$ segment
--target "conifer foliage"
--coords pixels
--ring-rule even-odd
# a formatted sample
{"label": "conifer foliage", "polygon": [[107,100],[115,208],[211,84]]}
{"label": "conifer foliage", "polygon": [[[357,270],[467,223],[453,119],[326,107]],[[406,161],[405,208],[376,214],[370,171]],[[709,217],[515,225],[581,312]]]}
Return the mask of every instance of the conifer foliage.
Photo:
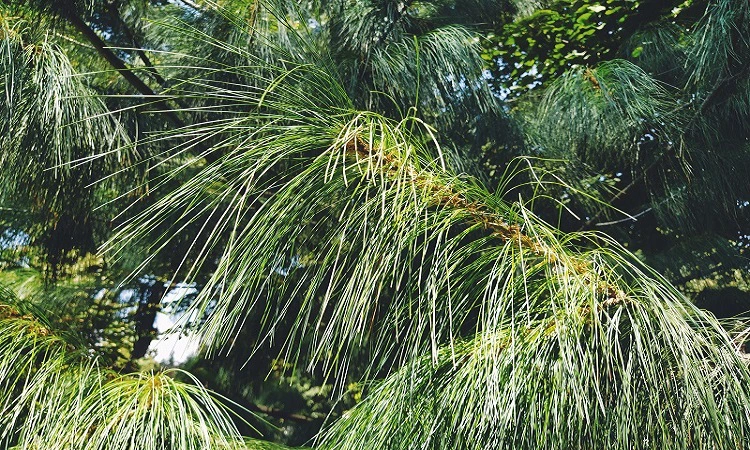
{"label": "conifer foliage", "polygon": [[[481,56],[478,16],[511,23],[559,2],[203,0],[202,1],[10,2],[0,7],[2,87],[9,101],[0,110],[3,203],[18,213],[2,221],[5,228],[29,233],[45,267],[57,268],[100,245],[98,250],[121,279],[153,274],[197,286],[183,326],[200,336],[206,356],[271,346],[286,362],[332,379],[338,394],[352,378],[365,385],[362,402],[327,423],[310,445],[322,449],[482,449],[501,448],[732,449],[750,446],[750,371],[734,339],[711,314],[698,308],[672,284],[612,238],[598,231],[561,229],[548,218],[615,211],[596,190],[550,165],[584,170],[613,163],[663,174],[646,189],[664,223],[689,233],[687,199],[744,199],[745,187],[713,176],[701,183],[691,176],[721,169],[714,132],[745,152],[749,133],[746,58],[750,55],[747,2],[690,2],[655,18],[681,27],[680,7],[690,22],[677,40],[643,38],[652,28],[631,33],[623,46],[642,45],[629,56],[585,68],[578,63],[506,104]],[[239,405],[206,389],[197,378],[182,370],[130,373],[114,370],[63,327],[53,326],[42,302],[22,301],[5,289],[0,294],[0,430],[0,445],[20,449],[205,449],[276,448],[239,435]],[[82,211],[74,223],[64,246],[54,240],[67,211]],[[54,29],[43,36],[32,29],[35,17]],[[652,53],[652,42],[667,42],[669,52]],[[607,4],[591,3],[590,8],[606,17]],[[240,339],[251,326],[257,337],[249,343]],[[679,199],[663,200],[671,187]]]}

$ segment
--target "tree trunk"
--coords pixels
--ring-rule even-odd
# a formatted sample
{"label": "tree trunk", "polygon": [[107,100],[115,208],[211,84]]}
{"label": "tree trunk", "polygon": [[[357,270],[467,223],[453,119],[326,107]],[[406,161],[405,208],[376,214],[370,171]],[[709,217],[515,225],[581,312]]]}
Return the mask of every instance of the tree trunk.
{"label": "tree trunk", "polygon": [[161,310],[161,301],[167,290],[164,283],[158,280],[144,280],[140,285],[137,291],[137,308],[132,318],[134,325],[136,338],[131,355],[131,361],[141,358],[145,356],[152,341],[156,338],[158,330],[154,326],[157,313]]}

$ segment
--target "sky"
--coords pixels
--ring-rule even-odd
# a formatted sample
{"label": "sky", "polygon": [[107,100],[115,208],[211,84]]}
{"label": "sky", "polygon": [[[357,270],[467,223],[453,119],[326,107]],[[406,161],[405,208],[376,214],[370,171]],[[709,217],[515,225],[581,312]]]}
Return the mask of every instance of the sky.
{"label": "sky", "polygon": [[197,336],[191,334],[186,336],[173,328],[180,318],[180,316],[169,312],[170,310],[169,305],[175,302],[187,294],[194,293],[195,289],[189,286],[173,288],[162,300],[162,304],[167,306],[157,313],[154,325],[159,333],[159,337],[152,342],[148,350],[154,353],[154,359],[161,364],[170,365],[178,365],[184,363],[192,356],[196,354],[199,348],[199,340]]}

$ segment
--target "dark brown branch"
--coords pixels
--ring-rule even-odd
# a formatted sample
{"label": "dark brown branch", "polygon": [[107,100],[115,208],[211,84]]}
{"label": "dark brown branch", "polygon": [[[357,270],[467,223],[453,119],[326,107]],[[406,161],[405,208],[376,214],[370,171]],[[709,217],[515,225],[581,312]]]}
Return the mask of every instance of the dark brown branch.
{"label": "dark brown branch", "polygon": [[65,17],[94,47],[98,54],[108,62],[113,68],[117,70],[124,79],[137,91],[145,96],[155,99],[156,100],[152,103],[162,109],[169,122],[179,128],[185,127],[185,123],[181,120],[171,106],[139,77],[113,52],[96,32],[74,12],[68,12]]}
{"label": "dark brown branch", "polygon": [[159,85],[163,88],[167,87],[167,82],[159,73],[142,47],[135,33],[121,17],[115,6],[114,2],[113,4],[110,4],[110,12],[114,19],[117,20],[119,26],[125,33],[148,72]]}
{"label": "dark brown branch", "polygon": [[[151,103],[161,109],[161,113],[165,114],[167,119],[170,123],[178,128],[182,128],[187,127],[185,123],[178,115],[172,106],[168,104],[165,97],[159,95],[150,87],[112,51],[97,33],[77,15],[71,10],[66,13],[64,17],[80,32],[85,36],[94,47],[99,55],[105,59],[112,67],[116,69],[127,82],[140,93],[156,100]],[[207,162],[211,163],[217,160],[220,156],[216,152],[212,152],[200,143],[193,144],[203,156]],[[178,106],[182,105],[178,101]]]}

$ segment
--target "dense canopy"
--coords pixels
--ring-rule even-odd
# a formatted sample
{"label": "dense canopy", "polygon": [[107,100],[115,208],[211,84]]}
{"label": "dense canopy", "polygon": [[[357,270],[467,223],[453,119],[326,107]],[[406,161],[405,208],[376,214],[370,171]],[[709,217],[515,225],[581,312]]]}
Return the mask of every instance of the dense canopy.
{"label": "dense canopy", "polygon": [[[268,449],[299,445],[323,449],[651,449],[735,449],[750,446],[750,372],[746,356],[748,297],[746,249],[750,199],[750,3],[727,0],[421,0],[5,0],[0,9],[0,249],[0,393],[0,447],[18,449]],[[164,335],[187,335],[201,346],[188,361],[155,360]]]}

